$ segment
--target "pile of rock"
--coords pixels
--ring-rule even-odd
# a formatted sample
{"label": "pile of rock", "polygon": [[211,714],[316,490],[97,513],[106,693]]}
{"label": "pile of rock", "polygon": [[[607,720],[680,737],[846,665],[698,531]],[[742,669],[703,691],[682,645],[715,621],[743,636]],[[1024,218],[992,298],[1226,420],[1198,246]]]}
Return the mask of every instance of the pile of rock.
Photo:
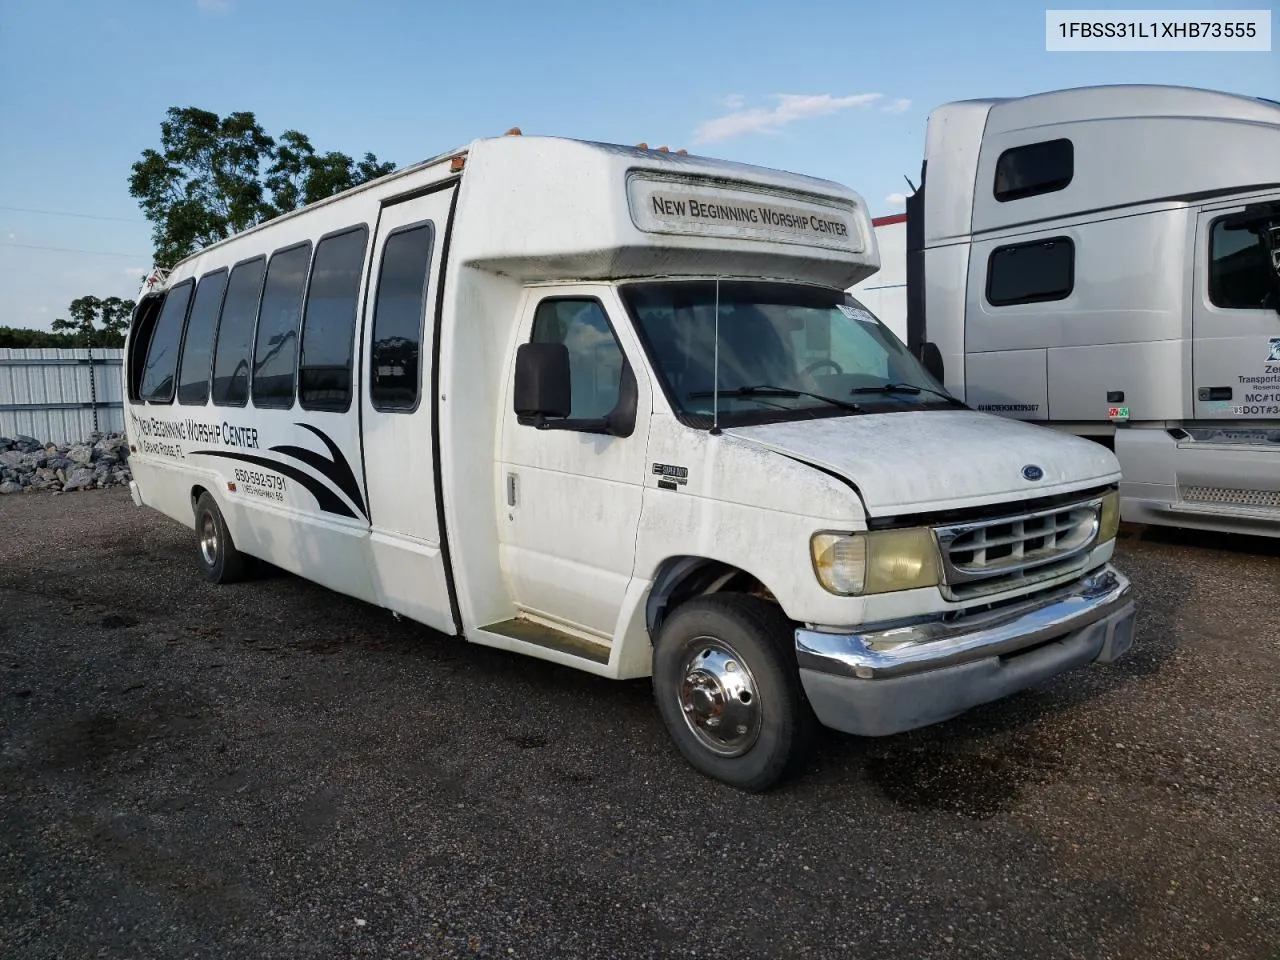
{"label": "pile of rock", "polygon": [[128,466],[128,443],[123,435],[94,433],[86,442],[68,445],[42,443],[30,437],[20,436],[15,439],[0,437],[0,494],[46,491],[55,492],[74,491],[128,484],[132,476]]}

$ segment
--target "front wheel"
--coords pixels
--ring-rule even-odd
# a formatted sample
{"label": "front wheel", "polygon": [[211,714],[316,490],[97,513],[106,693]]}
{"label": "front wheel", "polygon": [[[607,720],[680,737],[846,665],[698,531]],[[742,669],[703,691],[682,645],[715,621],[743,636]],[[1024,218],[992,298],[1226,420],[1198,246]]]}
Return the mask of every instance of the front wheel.
{"label": "front wheel", "polygon": [[805,762],[818,725],[801,687],[792,646],[793,626],[776,606],[750,595],[726,594],[696,598],[678,608],[661,628],[653,649],[653,688],[666,729],[685,759],[702,773],[749,792],[765,791]]}

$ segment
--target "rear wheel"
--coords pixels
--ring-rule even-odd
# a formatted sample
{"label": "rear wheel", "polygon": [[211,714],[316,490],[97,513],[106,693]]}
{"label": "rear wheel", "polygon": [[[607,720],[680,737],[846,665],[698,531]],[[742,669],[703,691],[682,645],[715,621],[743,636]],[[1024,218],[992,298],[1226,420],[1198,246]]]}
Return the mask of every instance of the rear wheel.
{"label": "rear wheel", "polygon": [[235,546],[224,519],[212,495],[205,491],[198,498],[195,509],[195,525],[197,537],[198,559],[202,574],[211,582],[222,584],[235,582],[244,579],[248,571],[251,559],[239,551]]}
{"label": "rear wheel", "polygon": [[662,627],[653,648],[653,681],[655,694],[666,728],[684,758],[702,773],[749,792],[764,791],[799,768],[808,758],[818,725],[800,684],[792,646],[793,626],[776,606],[758,598],[734,593],[696,598],[678,608]]}

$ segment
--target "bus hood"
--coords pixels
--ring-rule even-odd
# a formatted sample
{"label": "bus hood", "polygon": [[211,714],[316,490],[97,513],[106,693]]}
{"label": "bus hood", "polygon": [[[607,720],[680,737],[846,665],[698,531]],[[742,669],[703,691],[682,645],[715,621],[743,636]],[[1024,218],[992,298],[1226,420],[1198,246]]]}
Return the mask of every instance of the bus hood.
{"label": "bus hood", "polygon": [[724,433],[842,476],[855,485],[872,517],[956,509],[1059,494],[1120,481],[1120,466],[1114,455],[1100,444],[1040,426],[967,410],[932,410],[846,416],[724,429]]}

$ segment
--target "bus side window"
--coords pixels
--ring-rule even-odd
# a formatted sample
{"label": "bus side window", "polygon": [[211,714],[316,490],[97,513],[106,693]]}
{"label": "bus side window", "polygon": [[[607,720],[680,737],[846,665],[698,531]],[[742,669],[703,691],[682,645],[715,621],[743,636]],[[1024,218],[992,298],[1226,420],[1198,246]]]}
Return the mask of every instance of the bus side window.
{"label": "bus side window", "polygon": [[433,238],[433,225],[428,222],[389,235],[384,245],[373,318],[369,391],[371,406],[380,411],[411,411],[416,409],[420,398],[421,352],[426,299],[427,273],[430,264]]}
{"label": "bus side window", "polygon": [[251,390],[254,407],[263,408],[292,408],[295,397],[295,378],[298,334],[302,315],[303,299],[311,257],[312,244],[308,241],[273,253],[268,266],[256,329]]}
{"label": "bus side window", "polygon": [[227,283],[227,270],[221,269],[205,275],[199,282],[184,337],[179,368],[177,395],[180,404],[205,406],[208,396],[214,329]]}
{"label": "bus side window", "polygon": [[238,265],[232,270],[215,340],[212,393],[213,403],[219,406],[245,406],[248,398],[250,352],[252,348],[254,327],[265,270],[265,258],[259,257]]}
{"label": "bus side window", "polygon": [[145,365],[141,376],[140,396],[142,400],[157,403],[170,403],[173,399],[179,348],[195,281],[188,280],[174,287],[168,292],[148,348]]}
{"label": "bus side window", "polygon": [[305,409],[343,412],[349,408],[352,390],[352,360],[359,292],[369,232],[367,226],[362,226],[323,238],[318,245],[313,263],[302,328],[298,389],[299,403]]}
{"label": "bus side window", "polygon": [[146,356],[155,331],[156,323],[165,298],[163,294],[147,294],[138,304],[132,317],[127,360],[127,388],[129,401],[134,403],[141,402],[140,391]]}

